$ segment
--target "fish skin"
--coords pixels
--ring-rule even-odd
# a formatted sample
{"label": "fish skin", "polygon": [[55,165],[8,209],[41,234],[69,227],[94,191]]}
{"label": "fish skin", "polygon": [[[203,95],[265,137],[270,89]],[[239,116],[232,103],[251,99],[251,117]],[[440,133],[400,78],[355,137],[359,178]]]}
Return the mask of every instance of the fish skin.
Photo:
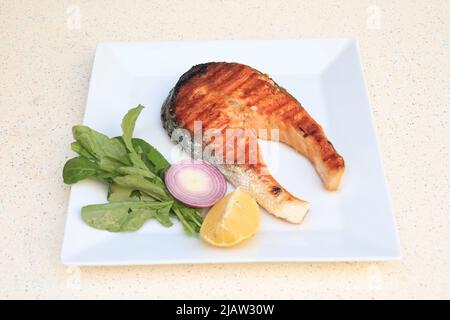
{"label": "fish skin", "polygon": [[[292,195],[273,178],[262,158],[258,145],[251,149],[249,142],[252,138],[271,139],[259,133],[259,129],[279,129],[279,140],[295,149],[310,160],[321,178],[326,189],[335,191],[339,188],[345,168],[344,161],[327,138],[322,128],[305,110],[298,101],[283,88],[278,85],[268,76],[248,66],[236,63],[212,62],[193,66],[190,70],[183,74],[164,102],[161,111],[163,126],[172,138],[174,130],[181,128],[188,132],[182,139],[182,146],[187,150],[197,150],[193,139],[194,121],[202,121],[203,133],[208,129],[216,128],[223,139],[212,143],[207,134],[203,137],[202,148],[213,148],[220,145],[224,147],[225,154],[205,157],[219,169],[234,186],[240,186],[255,198],[257,202],[271,214],[293,223],[301,223],[310,207],[309,203]],[[247,136],[243,137],[238,134],[233,138],[236,143],[243,142],[245,146],[245,162],[238,161],[236,153],[230,155],[225,134],[225,129],[237,132],[241,129],[248,129]],[[192,157],[197,158],[205,155],[193,152]],[[249,163],[252,156],[257,159],[256,163]],[[233,159],[232,163],[224,161],[226,157]]]}

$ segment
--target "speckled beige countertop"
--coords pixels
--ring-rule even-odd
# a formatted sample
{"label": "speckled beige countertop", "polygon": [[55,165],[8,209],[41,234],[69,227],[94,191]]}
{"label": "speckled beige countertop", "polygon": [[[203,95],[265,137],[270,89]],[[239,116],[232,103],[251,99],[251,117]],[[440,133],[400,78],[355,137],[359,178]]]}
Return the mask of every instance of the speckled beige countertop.
{"label": "speckled beige countertop", "polygon": [[[355,298],[450,298],[450,19],[450,0],[418,1],[343,0],[339,1],[205,1],[47,1],[2,0],[0,5],[0,164],[2,181],[0,187],[0,298]],[[61,180],[61,168],[71,154],[68,145],[71,140],[70,127],[82,120],[95,47],[98,41],[135,41],[197,39],[255,39],[306,37],[354,37],[358,39],[386,175],[398,226],[403,256],[402,261],[375,263],[329,263],[112,267],[67,268],[61,264],[60,255],[69,189]]]}

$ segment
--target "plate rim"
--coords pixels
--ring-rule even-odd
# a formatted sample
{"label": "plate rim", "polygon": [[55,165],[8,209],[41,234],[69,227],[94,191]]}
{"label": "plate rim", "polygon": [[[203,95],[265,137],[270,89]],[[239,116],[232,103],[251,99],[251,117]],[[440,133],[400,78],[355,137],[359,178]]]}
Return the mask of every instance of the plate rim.
{"label": "plate rim", "polygon": [[60,259],[63,264],[68,266],[72,265],[85,266],[123,266],[128,265],[132,266],[145,265],[172,265],[195,264],[240,264],[263,263],[314,263],[345,262],[390,261],[397,261],[402,259],[402,249],[400,244],[398,224],[393,208],[385,171],[380,149],[380,145],[375,124],[372,106],[369,99],[366,77],[364,71],[359,43],[356,37],[303,37],[298,38],[256,39],[222,40],[183,40],[149,41],[142,42],[138,41],[113,41],[97,42],[89,80],[87,96],[83,116],[83,123],[85,121],[89,103],[92,97],[94,83],[93,79],[96,75],[95,71],[98,66],[102,48],[106,46],[113,46],[140,45],[151,44],[155,45],[163,43],[188,43],[195,44],[216,43],[257,42],[261,43],[282,41],[283,42],[300,42],[304,40],[315,41],[339,40],[344,41],[353,46],[356,51],[356,64],[362,79],[363,94],[369,110],[371,130],[375,139],[375,149],[381,170],[382,171],[377,173],[382,175],[382,186],[385,192],[390,218],[390,222],[393,228],[393,238],[395,243],[392,243],[393,249],[391,254],[375,256],[365,255],[345,257],[316,257],[312,258],[297,256],[293,256],[287,259],[283,258],[252,257],[248,259],[246,257],[222,259],[222,258],[209,261],[202,259],[183,259],[179,260],[175,259],[161,259],[138,261],[138,259],[126,261],[90,261],[86,259],[76,259],[77,255],[73,256],[68,256],[66,240],[66,231],[69,226],[68,212],[73,195],[73,187],[70,188],[66,213],[66,218]]}

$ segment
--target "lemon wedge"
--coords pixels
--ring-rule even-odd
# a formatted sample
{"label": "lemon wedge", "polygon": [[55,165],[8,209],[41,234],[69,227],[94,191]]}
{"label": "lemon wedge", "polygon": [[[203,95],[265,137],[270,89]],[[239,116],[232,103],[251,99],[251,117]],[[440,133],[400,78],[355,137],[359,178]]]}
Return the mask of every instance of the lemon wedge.
{"label": "lemon wedge", "polygon": [[205,241],[215,246],[226,247],[233,246],[254,235],[258,229],[260,224],[260,216],[259,207],[254,198],[238,187],[236,190],[228,194],[215,204],[209,211],[200,229],[200,237]]}

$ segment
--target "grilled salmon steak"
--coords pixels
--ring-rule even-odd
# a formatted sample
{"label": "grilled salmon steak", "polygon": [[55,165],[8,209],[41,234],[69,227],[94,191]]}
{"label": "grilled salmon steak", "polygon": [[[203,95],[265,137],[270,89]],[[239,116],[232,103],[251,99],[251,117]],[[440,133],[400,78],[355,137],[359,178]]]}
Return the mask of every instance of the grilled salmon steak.
{"label": "grilled salmon steak", "polygon": [[[278,140],[290,146],[309,159],[319,174],[327,190],[338,190],[345,167],[343,158],[338,154],[320,126],[305,110],[300,103],[283,88],[279,86],[268,76],[248,66],[236,63],[214,62],[194,66],[181,77],[164,102],[161,113],[164,128],[172,139],[179,143],[196,158],[202,157],[215,165],[235,187],[239,186],[255,198],[257,202],[271,214],[293,223],[300,223],[309,209],[309,203],[294,196],[281,186],[270,174],[261,156],[256,138]],[[200,124],[201,134],[200,139],[196,139],[197,132]],[[243,152],[239,152],[239,146],[243,146]]]}

